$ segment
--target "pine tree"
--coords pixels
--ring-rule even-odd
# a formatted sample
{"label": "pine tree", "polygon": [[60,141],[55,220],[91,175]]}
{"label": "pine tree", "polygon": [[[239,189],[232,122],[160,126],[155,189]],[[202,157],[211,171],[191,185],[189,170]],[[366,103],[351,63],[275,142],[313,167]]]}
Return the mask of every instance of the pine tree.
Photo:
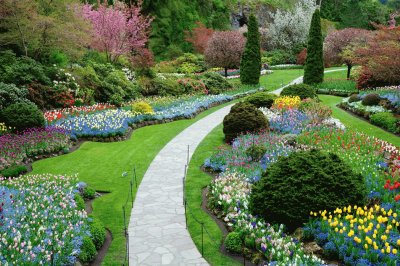
{"label": "pine tree", "polygon": [[306,84],[312,84],[319,83],[323,81],[324,72],[323,49],[323,41],[321,29],[321,25],[320,12],[318,8],[314,13],[312,19],[309,33],[307,51],[307,56],[305,65],[304,70],[304,78],[303,82]]}
{"label": "pine tree", "polygon": [[243,54],[241,58],[240,69],[240,79],[243,84],[259,84],[261,65],[260,39],[260,34],[258,28],[258,24],[255,16],[252,14],[249,18],[247,38],[246,45]]}

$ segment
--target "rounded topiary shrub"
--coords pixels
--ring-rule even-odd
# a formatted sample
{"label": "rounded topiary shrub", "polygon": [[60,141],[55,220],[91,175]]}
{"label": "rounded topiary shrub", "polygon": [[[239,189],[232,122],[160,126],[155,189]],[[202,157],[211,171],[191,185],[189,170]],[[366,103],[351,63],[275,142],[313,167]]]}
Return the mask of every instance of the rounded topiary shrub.
{"label": "rounded topiary shrub", "polygon": [[223,130],[226,142],[231,142],[238,136],[242,133],[249,132],[254,132],[269,128],[268,127],[268,122],[264,114],[253,105],[245,102],[241,102],[234,105],[231,109],[230,113],[224,118],[223,123]]}
{"label": "rounded topiary shrub", "polygon": [[381,100],[380,96],[378,94],[372,93],[367,95],[366,95],[362,101],[362,104],[366,106],[373,106],[378,105]]}
{"label": "rounded topiary shrub", "polygon": [[317,97],[317,94],[315,89],[309,85],[305,84],[295,84],[297,85],[292,85],[284,88],[281,93],[281,96],[298,96],[302,99],[301,100],[308,98],[313,98]]}
{"label": "rounded topiary shrub", "polygon": [[326,210],[330,211],[342,206],[355,205],[365,205],[366,185],[364,179],[361,175],[356,173],[344,162],[335,154],[316,150],[292,153],[287,157],[280,157],[277,162],[271,165],[263,176],[258,182],[254,184],[250,197],[250,208],[253,214],[261,215],[268,223],[285,224],[288,230],[292,231],[301,226],[308,221],[310,211]]}
{"label": "rounded topiary shrub", "polygon": [[105,240],[106,234],[105,228],[103,224],[99,219],[95,218],[89,223],[90,229],[91,238],[97,250],[99,250],[103,245]]}
{"label": "rounded topiary shrub", "polygon": [[228,252],[236,254],[240,254],[242,251],[242,242],[239,233],[235,232],[230,232],[226,237],[224,242],[226,249]]}
{"label": "rounded topiary shrub", "polygon": [[83,239],[81,247],[81,251],[79,255],[79,259],[84,263],[93,261],[96,255],[97,255],[96,248],[93,242],[90,237],[87,236],[83,238]]}
{"label": "rounded topiary shrub", "polygon": [[348,102],[350,103],[359,101],[361,100],[358,94],[352,94],[349,98]]}
{"label": "rounded topiary shrub", "polygon": [[275,95],[270,93],[264,92],[259,92],[249,96],[245,99],[245,101],[254,105],[259,108],[262,107],[270,108],[273,104],[274,100],[278,97]]}
{"label": "rounded topiary shrub", "polygon": [[43,113],[39,110],[37,106],[33,104],[23,103],[17,103],[9,106],[0,112],[0,121],[4,122],[8,126],[13,128],[17,131],[21,131],[28,128],[37,127],[43,127],[45,124]]}
{"label": "rounded topiary shrub", "polygon": [[233,88],[232,87],[228,81],[223,77],[219,74],[211,72],[208,72],[203,75],[202,74],[201,80],[204,84],[208,90],[209,94],[219,94],[231,88]]}

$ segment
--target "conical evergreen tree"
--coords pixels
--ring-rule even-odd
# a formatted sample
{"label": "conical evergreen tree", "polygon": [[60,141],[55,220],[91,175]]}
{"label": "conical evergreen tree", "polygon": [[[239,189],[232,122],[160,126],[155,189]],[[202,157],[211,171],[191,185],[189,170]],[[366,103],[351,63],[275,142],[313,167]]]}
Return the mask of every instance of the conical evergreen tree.
{"label": "conical evergreen tree", "polygon": [[324,73],[323,48],[323,41],[321,29],[321,25],[320,12],[318,8],[314,13],[312,19],[309,33],[307,51],[307,56],[304,69],[304,78],[303,82],[306,84],[311,84],[320,83],[323,81]]}
{"label": "conical evergreen tree", "polygon": [[260,34],[258,28],[258,24],[255,16],[252,13],[249,18],[247,38],[246,45],[243,53],[241,58],[240,69],[240,77],[242,84],[259,84],[261,65],[260,39]]}

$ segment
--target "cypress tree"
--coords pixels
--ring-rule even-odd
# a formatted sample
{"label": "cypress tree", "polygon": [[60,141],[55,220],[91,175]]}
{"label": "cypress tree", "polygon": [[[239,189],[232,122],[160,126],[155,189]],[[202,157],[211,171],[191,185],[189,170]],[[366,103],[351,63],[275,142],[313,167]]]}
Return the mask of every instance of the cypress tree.
{"label": "cypress tree", "polygon": [[248,28],[247,39],[244,51],[241,58],[240,69],[240,79],[243,84],[259,84],[261,65],[260,39],[260,34],[258,28],[258,24],[255,16],[252,13],[249,18]]}
{"label": "cypress tree", "polygon": [[311,84],[320,83],[323,81],[324,73],[323,48],[323,41],[321,29],[321,25],[320,12],[317,8],[313,15],[310,28],[308,40],[307,52],[307,56],[304,69],[304,77],[303,82],[306,84]]}

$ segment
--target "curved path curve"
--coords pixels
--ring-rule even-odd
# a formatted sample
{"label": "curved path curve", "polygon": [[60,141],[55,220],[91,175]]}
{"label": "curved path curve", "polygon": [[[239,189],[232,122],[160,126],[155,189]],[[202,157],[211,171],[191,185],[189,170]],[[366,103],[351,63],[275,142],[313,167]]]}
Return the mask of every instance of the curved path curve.
{"label": "curved path curve", "polygon": [[[148,168],[139,187],[131,214],[128,231],[129,239],[129,265],[208,265],[197,249],[186,227],[185,220],[185,210],[183,204],[183,182],[184,166],[191,157],[199,144],[214,128],[220,124],[231,109],[232,104],[216,111],[188,127],[168,143],[157,155]],[[289,84],[302,83],[302,76]],[[279,95],[283,88],[271,92]],[[326,72],[342,71],[342,69],[335,69]],[[189,158],[187,158],[187,148],[189,144]]]}

